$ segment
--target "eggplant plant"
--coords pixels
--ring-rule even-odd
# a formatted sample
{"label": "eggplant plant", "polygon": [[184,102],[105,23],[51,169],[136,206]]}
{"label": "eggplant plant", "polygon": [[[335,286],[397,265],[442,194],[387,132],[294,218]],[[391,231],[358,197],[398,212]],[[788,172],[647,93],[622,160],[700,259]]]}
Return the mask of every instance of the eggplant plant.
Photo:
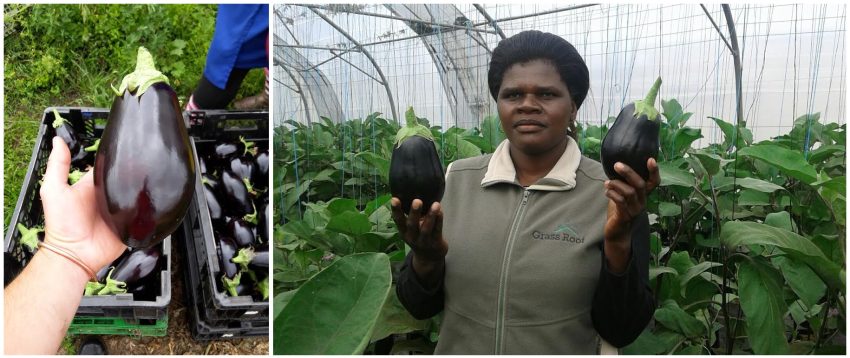
{"label": "eggplant plant", "polygon": [[[846,158],[846,124],[823,123],[818,113],[797,117],[790,132],[757,143],[750,128],[711,117],[724,136],[717,142],[695,149],[694,144],[703,136],[701,130],[687,125],[693,114],[685,111],[676,99],[663,99],[658,124],[657,155],[662,183],[648,198],[647,207],[651,220],[650,251],[650,283],[658,303],[653,323],[623,352],[633,354],[844,354],[846,325]],[[327,270],[344,259],[363,253],[384,253],[390,258],[390,268],[369,268],[384,274],[398,265],[406,252],[389,215],[388,169],[398,125],[376,115],[337,123],[328,119],[308,125],[290,121],[274,129],[274,230],[271,250],[274,258],[275,341],[291,341],[302,332],[287,326],[304,318],[292,315],[316,300],[300,288],[317,288],[314,278],[327,271],[325,286],[354,288],[354,282]],[[443,165],[475,152],[449,143],[458,138],[476,147],[479,153],[490,153],[501,140],[498,129],[485,120],[475,129],[429,127]],[[417,332],[428,338],[438,325],[406,318],[404,309],[395,312],[392,289],[380,316],[356,322],[359,328],[374,325],[374,335],[364,338],[369,344],[355,347],[351,352],[366,352],[387,334]],[[583,155],[601,162],[602,142],[617,118],[603,123],[579,126],[579,145]],[[362,303],[349,300],[336,301],[328,310]],[[372,312],[374,306],[361,306],[346,313]],[[350,332],[352,341],[361,343],[364,336]],[[310,345],[298,345],[300,352],[312,352]],[[370,297],[371,304],[385,297]],[[397,319],[391,323],[383,315]]]}

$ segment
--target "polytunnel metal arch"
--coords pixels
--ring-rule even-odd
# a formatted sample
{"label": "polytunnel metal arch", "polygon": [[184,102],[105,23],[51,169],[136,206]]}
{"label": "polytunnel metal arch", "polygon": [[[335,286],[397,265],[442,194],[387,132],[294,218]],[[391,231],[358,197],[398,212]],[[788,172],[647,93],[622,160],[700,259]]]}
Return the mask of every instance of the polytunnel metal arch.
{"label": "polytunnel metal arch", "polygon": [[[601,5],[599,4],[583,4],[529,14],[493,19],[480,4],[473,4],[474,8],[487,20],[473,24],[454,4],[416,4],[384,5],[393,15],[363,12],[364,5],[319,5],[291,4],[309,9],[354,44],[352,48],[339,48],[292,45],[282,45],[280,47],[321,49],[330,51],[333,56],[307,68],[324,78],[324,84],[329,86],[328,82],[317,68],[324,63],[339,58],[383,86],[386,90],[394,121],[399,121],[393,92],[379,64],[365,47],[419,38],[425,45],[438,71],[441,84],[456,124],[463,127],[477,124],[484,112],[494,113],[494,105],[490,100],[489,88],[480,81],[470,80],[476,77],[486,76],[486,70],[491,52],[480,33],[496,34],[502,39],[507,38],[497,23]],[[362,44],[333,20],[318,10],[324,10],[331,13],[343,13],[392,19],[404,22],[417,35]],[[348,52],[360,52],[366,56],[381,78],[376,78],[340,56]],[[487,56],[464,56],[452,55],[459,50],[458,38],[466,35],[485,52]],[[741,71],[740,65],[735,65],[738,122],[742,122]],[[714,22],[704,5],[701,5],[736,62],[740,63],[740,53],[726,41],[722,31]],[[730,37],[736,37],[734,23],[728,6],[723,6]],[[485,63],[469,65],[467,64],[483,58]],[[484,25],[491,26],[493,30],[475,28]],[[334,93],[335,108],[341,108]],[[343,118],[339,115],[332,118]],[[313,91],[309,91],[314,99]],[[281,62],[283,67],[288,64]]]}

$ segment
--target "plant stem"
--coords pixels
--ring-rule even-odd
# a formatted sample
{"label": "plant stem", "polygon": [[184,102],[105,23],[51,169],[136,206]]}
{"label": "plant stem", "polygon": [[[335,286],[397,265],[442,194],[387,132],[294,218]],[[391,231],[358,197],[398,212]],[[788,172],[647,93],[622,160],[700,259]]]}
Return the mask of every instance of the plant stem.
{"label": "plant stem", "polygon": [[823,320],[820,328],[817,334],[815,346],[814,350],[820,349],[824,341],[825,329],[828,324],[830,305],[831,307],[832,299],[831,301],[832,295],[830,291],[827,295],[826,305],[823,310]]}
{"label": "plant stem", "polygon": [[[722,301],[721,308],[723,312],[727,341],[726,340],[727,350],[727,354],[731,355],[733,347],[733,340],[728,338],[732,336],[730,324],[730,320],[728,308],[728,303],[726,297],[726,293],[728,285],[728,260],[726,247],[722,244],[720,248],[722,267],[721,271],[722,275],[721,299]],[[707,173],[708,179],[708,184],[711,191],[712,199],[712,204],[715,214],[715,224],[718,236],[721,236],[721,220],[719,209],[717,202],[717,193],[712,183],[712,176]],[[734,216],[730,219],[734,220]]]}

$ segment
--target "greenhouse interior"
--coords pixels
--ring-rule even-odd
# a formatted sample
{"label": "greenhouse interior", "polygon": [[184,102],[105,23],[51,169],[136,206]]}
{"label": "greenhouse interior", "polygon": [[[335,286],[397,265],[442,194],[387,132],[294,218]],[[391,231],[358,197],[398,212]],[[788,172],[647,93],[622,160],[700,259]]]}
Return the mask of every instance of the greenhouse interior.
{"label": "greenhouse interior", "polygon": [[[655,106],[662,120],[658,154],[661,182],[646,202],[650,223],[649,285],[657,302],[652,321],[621,353],[633,354],[846,354],[845,258],[846,214],[846,4],[717,4],[549,4],[276,4],[272,9],[275,209],[275,354],[402,353],[432,354],[439,341],[440,319],[416,320],[407,313],[395,292],[398,270],[408,252],[391,217],[388,171],[396,133],[410,115],[431,130],[444,169],[455,160],[492,153],[505,136],[499,125],[497,106],[488,86],[488,70],[493,49],[503,40],[528,29],[557,34],[576,48],[588,67],[590,89],[576,116],[580,154],[600,162],[601,141],[625,106],[644,97],[657,78],[663,79]],[[323,292],[358,292],[361,298],[323,296]],[[348,339],[325,344],[342,326]],[[375,274],[386,280],[384,289],[375,289]],[[359,261],[366,254],[381,255],[381,260]],[[338,291],[322,288],[332,283],[346,286]]]}

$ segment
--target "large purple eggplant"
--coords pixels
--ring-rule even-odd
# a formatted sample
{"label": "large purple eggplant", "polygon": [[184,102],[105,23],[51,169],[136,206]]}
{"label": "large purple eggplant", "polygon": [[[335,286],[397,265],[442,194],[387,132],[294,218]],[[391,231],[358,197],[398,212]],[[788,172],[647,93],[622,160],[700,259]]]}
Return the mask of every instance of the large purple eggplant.
{"label": "large purple eggplant", "polygon": [[99,211],[126,245],[133,247],[150,247],[160,242],[177,229],[185,214],[194,193],[195,169],[187,131],[174,90],[168,85],[167,78],[155,69],[152,57],[145,48],[139,48],[136,70],[124,78],[113,102],[106,127],[96,156],[94,182]]}
{"label": "large purple eggplant", "polygon": [[110,271],[107,276],[105,287],[98,292],[98,295],[103,295],[127,292],[127,286],[146,279],[151,274],[160,272],[159,267],[159,263],[161,256],[161,246],[155,246],[150,248],[135,250],[130,253],[117,263],[114,269]]}

